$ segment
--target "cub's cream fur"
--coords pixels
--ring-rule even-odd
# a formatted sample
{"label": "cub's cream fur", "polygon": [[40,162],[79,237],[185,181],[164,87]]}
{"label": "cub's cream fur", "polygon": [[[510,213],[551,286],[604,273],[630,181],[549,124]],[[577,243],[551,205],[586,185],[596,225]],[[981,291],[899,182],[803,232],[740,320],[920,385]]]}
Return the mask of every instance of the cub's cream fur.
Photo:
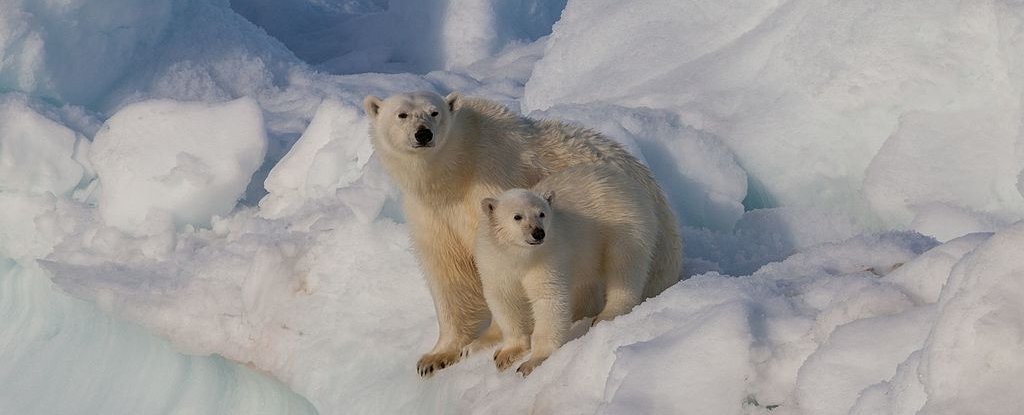
{"label": "cub's cream fur", "polygon": [[484,296],[503,337],[501,348],[493,356],[498,369],[505,369],[529,350],[531,357],[517,369],[526,376],[565,342],[571,322],[586,317],[611,318],[630,310],[623,307],[619,292],[608,288],[624,286],[642,292],[648,284],[648,273],[653,259],[650,254],[656,243],[658,222],[657,207],[641,185],[613,168],[600,165],[583,165],[557,172],[542,180],[530,190],[512,189],[494,198],[486,198],[480,203],[485,219],[479,226],[475,257],[482,281]]}
{"label": "cub's cream fur", "polygon": [[[656,242],[638,261],[637,268],[649,276],[643,285],[627,279],[607,283],[607,304],[600,318],[607,319],[626,312],[645,298],[658,294],[679,280],[682,248],[673,214],[647,168],[617,144],[593,131],[554,121],[537,121],[515,114],[498,104],[453,93],[444,98],[428,91],[392,96],[384,100],[371,96],[364,99],[364,108],[372,120],[371,137],[375,150],[385,168],[403,192],[404,211],[410,227],[412,239],[434,300],[439,328],[439,337],[433,349],[418,361],[418,371],[425,376],[457,362],[465,346],[470,351],[494,344],[500,336],[494,325],[481,334],[482,325],[489,317],[473,255],[480,215],[480,199],[494,196],[508,189],[529,187],[551,174],[576,165],[603,165],[635,181],[643,192],[642,198],[654,205],[658,222],[650,237]],[[424,145],[417,140],[417,130],[431,130],[433,139]]]}

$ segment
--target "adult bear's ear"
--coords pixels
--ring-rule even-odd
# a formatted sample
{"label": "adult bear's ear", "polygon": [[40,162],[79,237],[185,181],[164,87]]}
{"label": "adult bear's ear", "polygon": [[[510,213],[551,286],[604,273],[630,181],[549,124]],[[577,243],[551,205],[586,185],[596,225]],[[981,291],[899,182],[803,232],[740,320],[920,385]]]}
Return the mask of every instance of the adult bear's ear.
{"label": "adult bear's ear", "polygon": [[553,201],[554,195],[555,197],[555,193],[553,190],[549,190],[545,192],[544,192],[542,196],[547,202],[550,206]]}
{"label": "adult bear's ear", "polygon": [[372,118],[376,118],[379,112],[382,102],[381,98],[371,95],[370,95],[365,98],[363,103],[366,114]]}
{"label": "adult bear's ear", "polygon": [[457,106],[461,103],[462,97],[460,93],[456,92],[452,92],[446,96],[445,100],[449,108],[449,112],[454,112]]}
{"label": "adult bear's ear", "polygon": [[494,209],[497,205],[497,200],[493,198],[487,198],[482,199],[481,204],[481,208],[483,212],[489,216],[493,214]]}

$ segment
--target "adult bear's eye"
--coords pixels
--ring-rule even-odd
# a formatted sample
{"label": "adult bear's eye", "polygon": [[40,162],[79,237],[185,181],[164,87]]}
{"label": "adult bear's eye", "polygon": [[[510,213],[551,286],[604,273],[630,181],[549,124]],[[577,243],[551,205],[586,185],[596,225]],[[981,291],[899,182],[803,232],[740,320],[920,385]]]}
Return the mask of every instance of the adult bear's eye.
{"label": "adult bear's eye", "polygon": [[408,114],[404,113],[400,113],[399,112],[398,117],[404,119],[408,117]]}
{"label": "adult bear's eye", "polygon": [[541,212],[540,211],[539,216],[540,218],[544,218],[545,217],[545,213]]}
{"label": "adult bear's eye", "polygon": [[516,221],[521,221],[522,217],[521,215],[517,214],[512,218]]}
{"label": "adult bear's eye", "polygon": [[440,114],[436,111],[432,111],[430,115],[433,117],[436,117]]}

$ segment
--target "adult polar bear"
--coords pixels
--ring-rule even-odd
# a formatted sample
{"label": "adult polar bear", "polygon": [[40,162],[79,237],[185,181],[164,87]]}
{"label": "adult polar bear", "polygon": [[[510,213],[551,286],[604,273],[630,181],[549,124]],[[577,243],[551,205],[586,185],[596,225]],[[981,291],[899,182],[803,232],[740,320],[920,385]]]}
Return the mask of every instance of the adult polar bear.
{"label": "adult polar bear", "polygon": [[371,141],[383,165],[404,194],[403,207],[413,240],[434,301],[439,327],[439,337],[433,349],[418,360],[418,371],[423,377],[458,362],[464,347],[481,348],[496,344],[501,333],[493,324],[478,338],[482,325],[489,317],[473,255],[481,213],[480,202],[512,188],[529,188],[551,173],[580,164],[599,163],[613,167],[636,182],[657,205],[658,233],[653,252],[637,255],[631,273],[608,282],[603,310],[594,321],[606,320],[627,312],[646,298],[656,295],[679,280],[682,248],[675,218],[660,189],[648,169],[619,145],[591,130],[549,120],[539,121],[520,116],[493,102],[452,93],[445,98],[429,91],[391,96],[384,100],[373,96],[365,97],[364,108],[371,120]]}

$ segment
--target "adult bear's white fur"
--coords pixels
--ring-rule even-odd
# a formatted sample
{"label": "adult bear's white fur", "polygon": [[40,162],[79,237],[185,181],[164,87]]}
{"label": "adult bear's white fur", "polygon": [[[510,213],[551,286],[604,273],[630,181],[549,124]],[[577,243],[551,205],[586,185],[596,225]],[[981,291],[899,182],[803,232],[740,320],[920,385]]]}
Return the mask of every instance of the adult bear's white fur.
{"label": "adult bear's white fur", "polygon": [[484,296],[503,337],[502,347],[495,353],[494,360],[499,369],[504,369],[530,350],[530,358],[517,369],[526,376],[565,342],[571,322],[585,317],[600,316],[610,318],[627,311],[614,298],[606,297],[607,287],[625,286],[642,291],[647,284],[658,227],[657,206],[643,187],[616,169],[600,165],[581,165],[557,172],[541,180],[532,190],[512,189],[494,198],[485,198],[481,204],[484,217],[478,230],[475,259],[482,280]]}
{"label": "adult bear's white fur", "polygon": [[[364,101],[364,108],[372,120],[371,134],[373,145],[385,168],[403,191],[405,214],[410,226],[413,243],[423,267],[434,302],[439,324],[439,337],[432,351],[422,356],[418,363],[419,373],[426,375],[459,361],[462,349],[477,338],[482,324],[489,316],[472,256],[480,214],[479,201],[515,187],[529,187],[552,173],[580,164],[603,164],[614,168],[638,182],[657,209],[658,225],[646,287],[611,283],[608,290],[607,318],[627,312],[644,298],[657,294],[679,280],[682,248],[674,216],[647,168],[620,146],[594,131],[554,121],[536,121],[513,113],[506,108],[490,101],[466,97],[453,93],[444,98],[430,91],[392,96],[384,100],[369,95]],[[429,146],[418,146],[414,134],[420,126],[431,129],[434,138]],[[484,347],[498,340],[498,331],[492,327],[474,343],[474,347]]]}

